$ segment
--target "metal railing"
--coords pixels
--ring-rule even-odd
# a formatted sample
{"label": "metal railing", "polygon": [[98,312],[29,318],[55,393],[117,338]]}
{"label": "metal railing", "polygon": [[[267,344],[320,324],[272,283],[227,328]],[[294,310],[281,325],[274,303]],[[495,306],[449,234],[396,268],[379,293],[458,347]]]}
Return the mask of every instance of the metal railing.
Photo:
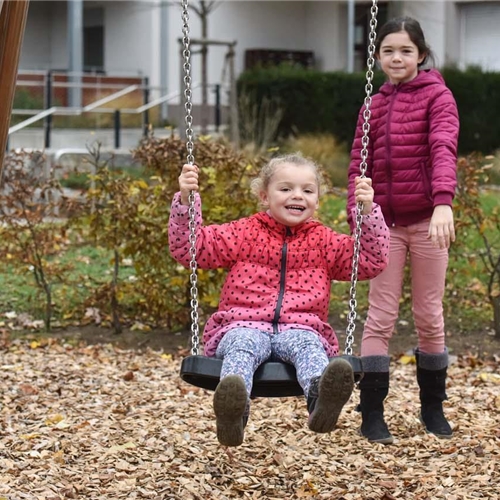
{"label": "metal railing", "polygon": [[[10,127],[8,133],[10,135],[20,130],[49,116],[56,115],[80,115],[86,112],[112,112],[109,108],[100,109],[99,106],[113,101],[139,89],[140,85],[132,85],[124,89],[116,92],[91,104],[79,108],[56,106],[50,108],[42,111],[36,110],[21,110],[20,114],[30,114],[30,112],[37,112],[30,118],[25,120],[14,126]],[[20,111],[14,109],[11,114],[16,114]]]}
{"label": "metal railing", "polygon": [[[53,80],[58,74],[38,72],[38,80],[18,80],[18,87],[43,87],[45,109],[12,109],[12,116],[28,116],[30,117],[10,127],[8,132],[9,136],[43,120],[44,138],[44,148],[48,150],[51,146],[51,137],[53,126],[52,118],[56,116],[79,116],[85,113],[104,114],[113,114],[114,146],[117,150],[121,147],[122,115],[142,115],[142,136],[146,136],[150,129],[150,118],[149,111],[155,107],[168,105],[181,106],[182,97],[181,92],[173,92],[166,94],[162,94],[150,101],[151,93],[161,94],[162,88],[149,86],[147,78],[143,78],[143,83],[124,86],[116,83],[106,83],[101,81],[97,83],[82,82],[76,83],[68,81],[64,82]],[[98,93],[102,90],[108,92],[114,89],[118,90],[81,107],[55,106],[50,105],[54,100],[53,93],[56,88],[68,89],[76,86],[86,89],[95,89]],[[221,85],[211,85],[215,96],[214,112],[211,122],[217,132],[223,126],[222,121]],[[105,107],[109,104],[118,99],[142,91],[142,104],[136,107]],[[201,88],[201,84],[195,83],[192,88]],[[178,132],[183,135],[182,126]]]}

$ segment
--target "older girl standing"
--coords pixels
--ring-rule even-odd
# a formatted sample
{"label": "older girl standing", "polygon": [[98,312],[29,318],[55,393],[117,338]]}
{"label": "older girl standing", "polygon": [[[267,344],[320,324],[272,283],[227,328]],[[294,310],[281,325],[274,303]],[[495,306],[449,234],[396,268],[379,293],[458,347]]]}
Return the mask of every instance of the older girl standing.
{"label": "older girl standing", "polygon": [[[448,360],[445,338],[442,300],[444,294],[449,245],[455,238],[452,205],[456,184],[456,167],[459,124],[457,106],[440,73],[435,69],[420,69],[432,55],[419,24],[415,19],[406,17],[389,20],[380,30],[375,47],[375,55],[388,80],[372,99],[367,176],[372,178],[375,194],[374,201],[380,205],[386,222],[390,229],[390,251],[388,268],[370,283],[368,315],[363,334],[361,352],[365,375],[360,384],[361,433],[370,441],[388,444],[394,440],[384,420],[383,402],[389,390],[389,344],[398,315],[405,264],[409,255],[411,270],[412,308],[418,339],[417,358],[417,379],[420,389],[421,419],[427,431],[441,438],[451,438],[452,430],[443,412],[442,402],[447,398],[445,390]],[[359,118],[351,155],[348,206],[354,206],[354,180],[359,171],[363,116],[362,108]]]}

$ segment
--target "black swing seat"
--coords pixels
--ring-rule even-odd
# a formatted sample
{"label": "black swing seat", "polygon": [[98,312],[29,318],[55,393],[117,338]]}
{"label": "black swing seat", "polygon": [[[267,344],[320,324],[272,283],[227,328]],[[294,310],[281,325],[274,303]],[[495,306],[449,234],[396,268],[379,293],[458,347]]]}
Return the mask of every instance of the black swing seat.
{"label": "black swing seat", "polygon": [[[254,375],[254,382],[251,397],[287,397],[303,395],[303,391],[296,378],[296,370],[292,365],[283,362],[267,361],[258,368]],[[222,363],[221,359],[197,355],[192,355],[183,359],[181,366],[180,375],[182,380],[194,386],[209,390],[215,390],[219,382]],[[350,355],[343,355],[338,357],[346,359],[352,366],[356,383],[361,380],[363,372],[360,358]]]}

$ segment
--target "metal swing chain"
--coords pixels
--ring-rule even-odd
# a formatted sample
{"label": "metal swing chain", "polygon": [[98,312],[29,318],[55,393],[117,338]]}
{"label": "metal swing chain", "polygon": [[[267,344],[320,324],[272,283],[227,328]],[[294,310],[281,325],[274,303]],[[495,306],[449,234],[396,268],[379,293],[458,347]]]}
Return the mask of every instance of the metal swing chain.
{"label": "metal swing chain", "polygon": [[[372,0],[369,40],[365,89],[366,95],[364,102],[365,108],[363,114],[364,122],[362,126],[363,135],[361,140],[362,144],[360,170],[360,177],[364,178],[367,168],[367,163],[370,125],[372,93],[373,89],[372,81],[374,75],[373,70],[375,62],[374,58],[378,9],[377,0]],[[354,249],[352,265],[348,320],[348,325],[346,329],[346,342],[344,354],[348,355],[352,355],[352,347],[354,340],[357,301],[356,298],[356,290],[358,278],[358,272],[362,217],[362,203],[358,203],[356,209],[356,215],[354,237]]]}
{"label": "metal swing chain", "polygon": [[[190,269],[190,282],[191,286],[190,290],[191,322],[191,355],[198,355],[199,351],[199,327],[198,304],[198,285],[196,253],[195,191],[190,191],[188,200],[189,204],[188,213],[189,217]],[[182,0],[183,44],[184,48],[183,55],[184,84],[186,137],[187,159],[187,164],[194,165],[194,148],[192,123],[193,123],[192,115],[191,62],[189,16],[188,10],[189,6],[188,0]]]}

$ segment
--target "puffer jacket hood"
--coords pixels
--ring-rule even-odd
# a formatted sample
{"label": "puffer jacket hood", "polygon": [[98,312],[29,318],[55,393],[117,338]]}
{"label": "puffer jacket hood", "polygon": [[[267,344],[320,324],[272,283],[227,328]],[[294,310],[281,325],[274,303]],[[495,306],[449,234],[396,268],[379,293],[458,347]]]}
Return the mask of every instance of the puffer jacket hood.
{"label": "puffer jacket hood", "polygon": [[[456,103],[441,74],[435,69],[419,71],[416,79],[397,85],[385,82],[372,100],[366,176],[372,178],[376,201],[381,207],[387,224],[405,226],[430,218],[436,205],[452,205],[456,186],[456,170],[459,121]],[[349,173],[348,207],[354,206],[354,179],[360,172],[364,105],[359,115],[355,138],[352,146]]]}
{"label": "puffer jacket hood", "polygon": [[[247,327],[275,333],[293,328],[307,329],[317,333],[329,356],[338,354],[338,341],[334,331],[328,323],[328,316],[331,280],[349,281],[351,277],[354,240],[351,236],[340,234],[312,219],[293,228],[282,225],[265,212],[225,224],[202,226],[201,198],[196,195],[196,216],[197,234],[196,247],[198,268],[203,269],[226,268],[228,273],[221,292],[218,310],[207,321],[203,336],[205,355],[214,356],[220,340],[227,331],[236,327]],[[379,207],[375,207],[371,214],[363,217],[358,276],[360,280],[370,279],[378,275],[387,266],[389,233]],[[169,224],[169,245],[171,256],[188,268],[190,260],[189,225],[188,207],[180,204],[180,196],[177,192],[172,203]]]}

